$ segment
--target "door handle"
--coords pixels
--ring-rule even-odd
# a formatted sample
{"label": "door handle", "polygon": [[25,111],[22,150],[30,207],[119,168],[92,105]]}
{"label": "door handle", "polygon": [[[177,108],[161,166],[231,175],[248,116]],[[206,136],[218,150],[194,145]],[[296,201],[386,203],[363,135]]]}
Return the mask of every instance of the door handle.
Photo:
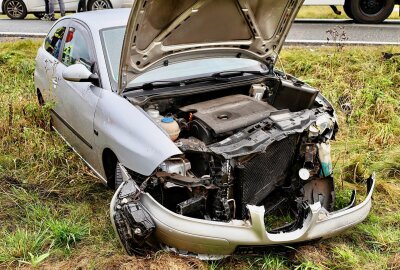
{"label": "door handle", "polygon": [[58,81],[59,81],[57,77],[53,77],[52,80],[54,88],[56,88],[57,84],[58,86]]}

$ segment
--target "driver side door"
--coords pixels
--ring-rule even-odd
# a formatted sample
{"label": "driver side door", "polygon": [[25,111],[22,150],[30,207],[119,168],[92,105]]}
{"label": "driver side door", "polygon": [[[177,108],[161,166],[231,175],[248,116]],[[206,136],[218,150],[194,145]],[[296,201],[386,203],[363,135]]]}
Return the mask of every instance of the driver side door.
{"label": "driver side door", "polygon": [[55,93],[58,103],[60,103],[59,110],[55,112],[58,123],[57,127],[61,129],[59,131],[69,143],[83,158],[92,167],[96,167],[97,163],[96,150],[94,146],[94,138],[96,132],[93,127],[93,121],[98,100],[101,93],[100,82],[95,84],[88,82],[74,82],[63,79],[63,72],[71,65],[80,63],[86,67],[91,73],[98,73],[94,45],[90,33],[85,26],[77,22],[73,21],[67,28],[66,35],[60,58],[60,62],[57,66],[54,80],[55,84]]}

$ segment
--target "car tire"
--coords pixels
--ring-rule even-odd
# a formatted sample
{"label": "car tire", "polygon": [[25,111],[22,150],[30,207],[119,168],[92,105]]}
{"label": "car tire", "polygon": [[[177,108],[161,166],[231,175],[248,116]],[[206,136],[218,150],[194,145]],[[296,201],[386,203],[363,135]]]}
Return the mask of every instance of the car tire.
{"label": "car tire", "polygon": [[4,4],[4,13],[11,19],[24,19],[27,15],[27,9],[25,3],[21,0],[6,0]]}
{"label": "car tire", "polygon": [[37,12],[35,13],[32,14],[37,18],[40,19],[44,17],[45,13],[41,12]]}
{"label": "car tire", "polygon": [[346,0],[344,5],[343,8],[345,13],[349,18],[354,19],[354,17],[351,11],[351,9],[350,4],[351,0]]}
{"label": "car tire", "polygon": [[87,9],[88,11],[97,10],[107,9],[111,9],[112,7],[111,3],[107,0],[89,0],[87,5]]}
{"label": "car tire", "polygon": [[395,3],[395,0],[351,0],[349,6],[350,4],[350,11],[353,16],[354,20],[360,23],[380,23],[387,19],[393,11]]}

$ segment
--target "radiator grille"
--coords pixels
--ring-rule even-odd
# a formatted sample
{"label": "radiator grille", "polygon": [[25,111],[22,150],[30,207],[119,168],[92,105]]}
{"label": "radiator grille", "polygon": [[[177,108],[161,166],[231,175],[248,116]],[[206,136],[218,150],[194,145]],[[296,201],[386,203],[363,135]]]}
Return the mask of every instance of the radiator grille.
{"label": "radiator grille", "polygon": [[238,211],[239,215],[244,216],[246,211],[245,206],[248,204],[257,205],[269,194],[275,189],[275,185],[285,180],[287,176],[297,148],[298,135],[292,135],[287,138],[280,141],[276,142],[269,146],[265,152],[259,154],[238,168],[236,190],[236,199],[241,202]]}

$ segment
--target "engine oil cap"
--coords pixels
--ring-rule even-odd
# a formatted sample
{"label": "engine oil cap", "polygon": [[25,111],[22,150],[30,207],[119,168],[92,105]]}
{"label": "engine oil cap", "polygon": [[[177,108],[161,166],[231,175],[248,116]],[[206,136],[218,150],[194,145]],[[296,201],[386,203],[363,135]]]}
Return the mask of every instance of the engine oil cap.
{"label": "engine oil cap", "polygon": [[161,121],[161,122],[166,123],[170,123],[174,122],[174,119],[171,117],[164,117]]}

